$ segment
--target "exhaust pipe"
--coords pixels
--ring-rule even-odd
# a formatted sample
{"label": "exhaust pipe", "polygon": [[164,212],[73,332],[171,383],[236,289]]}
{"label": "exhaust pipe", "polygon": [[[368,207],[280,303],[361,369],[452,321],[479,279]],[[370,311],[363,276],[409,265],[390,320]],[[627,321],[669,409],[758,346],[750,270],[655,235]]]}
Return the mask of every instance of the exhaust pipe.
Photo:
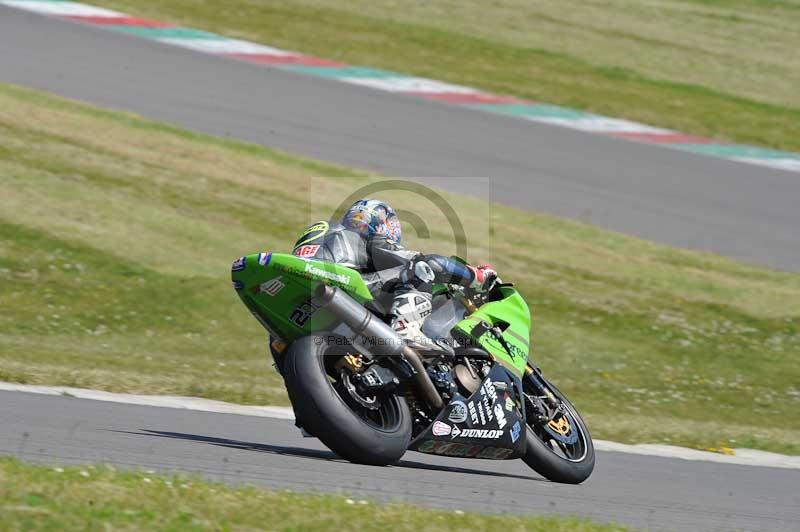
{"label": "exhaust pipe", "polygon": [[407,360],[415,371],[413,379],[427,403],[438,411],[443,408],[443,401],[426,371],[421,359],[417,353],[406,345],[396,332],[340,289],[323,284],[319,284],[315,291],[315,300],[324,308],[332,312],[356,333],[364,338],[368,343],[370,353],[378,357],[389,356],[401,356]]}

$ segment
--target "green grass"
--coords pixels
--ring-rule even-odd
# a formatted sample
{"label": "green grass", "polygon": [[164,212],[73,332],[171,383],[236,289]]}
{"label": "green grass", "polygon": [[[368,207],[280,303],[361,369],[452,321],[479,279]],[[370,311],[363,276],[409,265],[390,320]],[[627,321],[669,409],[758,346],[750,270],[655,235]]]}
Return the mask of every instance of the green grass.
{"label": "green grass", "polygon": [[394,531],[445,530],[573,531],[584,532],[628,530],[618,525],[600,525],[583,519],[559,517],[519,517],[482,515],[460,511],[429,510],[402,504],[379,504],[364,500],[355,501],[338,496],[297,494],[286,491],[267,491],[250,486],[232,487],[191,477],[163,476],[145,472],[119,472],[110,467],[93,467],[52,468],[24,464],[14,460],[0,459],[0,528],[7,531],[56,530],[291,530],[315,531],[334,530]]}
{"label": "green grass", "polygon": [[[58,384],[125,392],[191,395],[251,404],[288,404],[282,382],[270,366],[263,331],[230,288],[229,264],[237,256],[265,249],[287,250],[306,223],[329,215],[341,198],[376,177],[293,157],[256,146],[196,134],[126,114],[106,111],[7,85],[0,85],[0,356],[0,380],[42,384]],[[772,271],[712,255],[674,249],[575,222],[515,210],[451,194],[444,194],[466,225],[472,261],[492,261],[505,279],[514,281],[530,304],[534,316],[533,357],[578,406],[596,437],[628,442],[661,442],[705,448],[750,447],[800,454],[800,275]],[[421,238],[406,224],[408,247],[446,253],[455,252],[447,223],[429,201],[407,193],[390,192],[381,195],[399,208],[419,214],[433,231],[429,239]]]}
{"label": "green grass", "polygon": [[281,2],[234,0],[221,4],[199,0],[96,0],[96,4],[302,52],[354,64],[378,67],[478,87],[486,90],[584,109],[611,116],[627,118],[691,133],[800,152],[800,64],[795,55],[800,46],[800,1],[706,0],[568,0],[557,2],[518,0],[440,0],[410,4],[391,0],[288,0]]}

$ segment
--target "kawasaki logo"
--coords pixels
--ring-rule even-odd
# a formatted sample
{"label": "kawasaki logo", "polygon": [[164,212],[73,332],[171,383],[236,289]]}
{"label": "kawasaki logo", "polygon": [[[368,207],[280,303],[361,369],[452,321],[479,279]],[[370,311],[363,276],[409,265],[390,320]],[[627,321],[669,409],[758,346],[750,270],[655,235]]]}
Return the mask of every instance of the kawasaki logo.
{"label": "kawasaki logo", "polygon": [[305,272],[314,275],[333,281],[335,281],[346,285],[350,283],[350,277],[344,274],[339,274],[321,269],[314,265],[309,263],[305,264]]}

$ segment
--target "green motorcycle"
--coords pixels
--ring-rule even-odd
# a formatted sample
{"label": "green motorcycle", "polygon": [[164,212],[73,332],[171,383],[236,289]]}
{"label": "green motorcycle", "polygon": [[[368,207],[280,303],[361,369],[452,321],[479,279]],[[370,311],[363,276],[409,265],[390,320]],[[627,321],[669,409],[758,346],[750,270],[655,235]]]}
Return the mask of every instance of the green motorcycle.
{"label": "green motorcycle", "polygon": [[519,459],[551,481],[578,484],[590,476],[595,460],[592,438],[579,414],[563,394],[529,360],[530,315],[526,303],[512,285],[497,283],[487,294],[478,294],[459,286],[435,285],[432,311],[426,320],[422,331],[435,342],[434,350],[418,352],[406,346],[373,307],[373,298],[358,271],[336,264],[267,251],[238,258],[232,265],[232,284],[245,305],[271,336],[270,347],[278,370],[283,375],[298,425],[342,457],[355,463],[385,465],[397,462],[407,450],[449,456],[494,459]]}

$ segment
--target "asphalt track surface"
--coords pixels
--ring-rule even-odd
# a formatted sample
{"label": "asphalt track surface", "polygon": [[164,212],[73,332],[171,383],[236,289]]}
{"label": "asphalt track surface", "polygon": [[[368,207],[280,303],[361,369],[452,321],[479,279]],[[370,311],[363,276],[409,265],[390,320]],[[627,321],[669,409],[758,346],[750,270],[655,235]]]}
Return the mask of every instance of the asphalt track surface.
{"label": "asphalt track surface", "polygon": [[[204,132],[246,140],[329,161],[371,169],[395,176],[483,177],[492,181],[492,199],[511,205],[577,219],[671,245],[704,250],[793,271],[800,270],[800,175],[787,172],[630,142],[389,93],[190,51],[99,28],[0,7],[0,81],[28,86],[96,104],[123,109]],[[461,189],[456,179],[448,186]]]}
{"label": "asphalt track surface", "polygon": [[314,439],[303,438],[290,421],[255,417],[140,406],[17,392],[0,392],[0,453],[46,464],[83,464],[112,463],[124,467],[171,472],[195,472],[215,480],[305,491],[333,492],[356,498],[369,498],[380,501],[402,501],[430,506],[493,513],[574,514],[605,522],[615,522],[657,530],[800,530],[800,471],[720,464],[600,452],[593,477],[580,486],[559,485],[544,480],[520,461],[496,461],[444,458],[409,452],[398,465],[390,467],[361,466],[342,461]]}

